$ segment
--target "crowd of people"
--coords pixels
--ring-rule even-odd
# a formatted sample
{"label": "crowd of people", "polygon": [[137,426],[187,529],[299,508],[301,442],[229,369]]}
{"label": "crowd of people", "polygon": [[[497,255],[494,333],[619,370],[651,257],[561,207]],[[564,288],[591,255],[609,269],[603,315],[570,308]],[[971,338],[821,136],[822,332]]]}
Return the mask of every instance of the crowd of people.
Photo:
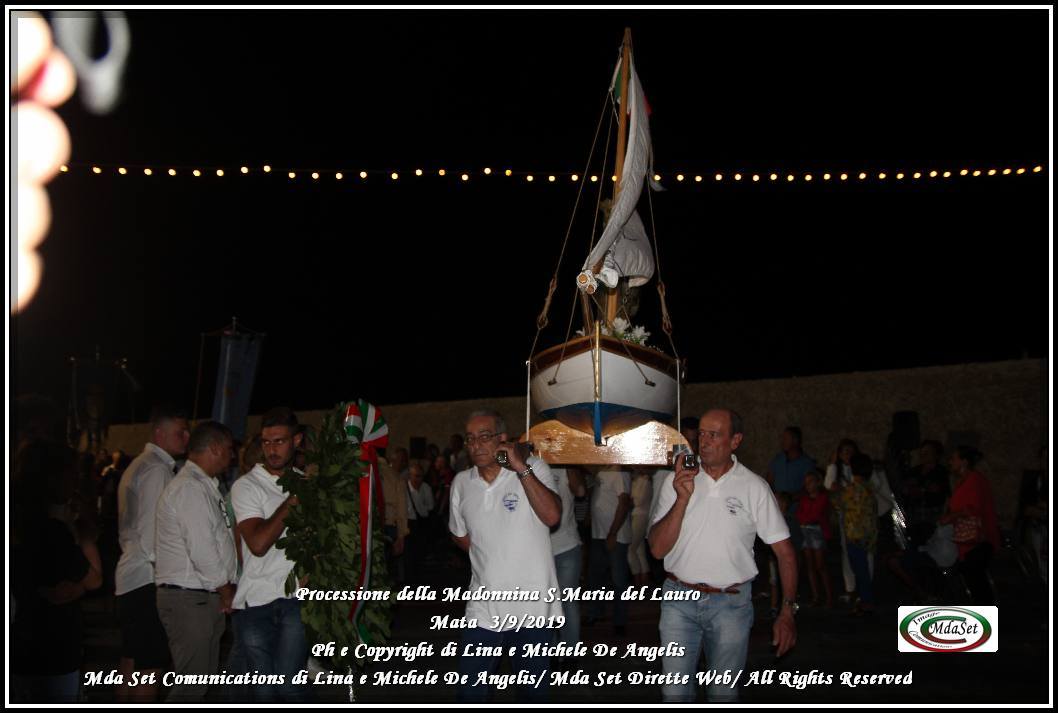
{"label": "crowd of people", "polygon": [[[384,528],[390,574],[396,585],[428,583],[432,567],[468,572],[470,589],[533,591],[623,591],[631,585],[664,584],[658,637],[684,646],[685,655],[662,659],[669,680],[661,687],[665,701],[695,701],[698,691],[678,675],[695,673],[701,651],[710,669],[739,669],[746,657],[759,561],[769,572],[773,641],[779,656],[795,645],[799,607],[848,605],[852,616],[869,616],[876,608],[876,562],[890,570],[916,604],[936,600],[938,581],[957,573],[976,605],[995,602],[988,564],[1001,544],[994,500],[976,449],[959,445],[946,460],[938,441],[922,442],[917,465],[895,482],[851,440],[840,441],[824,468],[803,451],[801,429],[787,427],[763,477],[751,472],[735,455],[744,435],[742,418],[730,409],[717,409],[679,424],[691,450],[678,456],[670,469],[553,467],[513,443],[500,414],[475,411],[446,447],[392,448],[380,458],[385,507]],[[202,701],[208,691],[200,676],[224,670],[284,675],[283,684],[244,687],[238,694],[260,702],[304,702],[308,688],[291,684],[293,674],[307,666],[308,648],[298,600],[285,592],[294,564],[275,546],[297,501],[277,484],[290,467],[305,469],[306,429],[288,408],[266,412],[259,432],[242,445],[225,425],[206,420],[192,429],[185,413],[158,407],[152,415],[150,440],[132,460],[120,450],[79,455],[58,439],[46,403],[22,402],[12,477],[12,643],[22,654],[12,663],[12,701],[76,701],[81,680],[81,598],[95,589],[113,593],[121,635],[120,674],[140,685],[115,687],[116,701],[146,703],[163,699],[160,673],[169,671],[188,676],[164,693],[166,701]],[[463,644],[510,647],[528,643],[560,643],[549,665],[560,669],[578,641],[600,635],[605,622],[616,637],[625,637],[629,603],[618,596],[581,603],[574,596],[552,601],[471,601],[465,615],[482,623],[463,633]],[[500,657],[461,657],[460,672],[472,676],[495,669]],[[556,628],[487,627],[511,616],[563,622]],[[710,684],[705,693],[710,701],[733,701],[738,689]],[[837,597],[827,559],[840,557],[844,594]],[[483,701],[488,688],[460,686],[459,701]],[[511,660],[529,673],[548,667],[546,657]],[[521,690],[528,700],[546,700],[547,683]],[[227,660],[221,663],[221,639],[227,630],[233,638]],[[801,570],[809,586],[811,598],[797,596]],[[684,467],[692,453],[699,463]]]}

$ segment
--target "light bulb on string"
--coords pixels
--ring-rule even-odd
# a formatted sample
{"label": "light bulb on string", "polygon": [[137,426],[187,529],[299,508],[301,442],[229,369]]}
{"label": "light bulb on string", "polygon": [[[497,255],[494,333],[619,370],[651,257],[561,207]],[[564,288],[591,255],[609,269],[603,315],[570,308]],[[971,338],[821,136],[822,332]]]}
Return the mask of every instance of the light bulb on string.
{"label": "light bulb on string", "polygon": [[771,181],[775,182],[778,178],[778,175],[774,173],[771,173],[769,177]]}
{"label": "light bulb on string", "polygon": [[266,173],[270,173],[272,169],[270,165],[264,165],[262,170]]}
{"label": "light bulb on string", "polygon": [[93,166],[91,170],[92,170],[92,172],[96,174],[100,174],[102,173],[102,169],[96,166]]}
{"label": "light bulb on string", "polygon": [[127,174],[127,170],[123,167],[119,167],[117,172],[121,175],[125,175]]}
{"label": "light bulb on string", "polygon": [[677,174],[676,179],[679,182],[683,182],[685,177],[684,176],[683,174]]}
{"label": "light bulb on string", "polygon": [[694,179],[696,183],[700,183],[703,181],[703,177],[700,175],[695,175]]}
{"label": "light bulb on string", "polygon": [[1016,172],[1017,175],[1021,175],[1025,173],[1027,169],[1023,168],[1019,168]]}
{"label": "light bulb on string", "polygon": [[245,166],[244,166],[240,168],[241,173],[245,175],[249,173],[249,168]]}
{"label": "light bulb on string", "polygon": [[532,182],[534,179],[533,175],[530,174],[526,176],[527,183],[528,182]]}
{"label": "light bulb on string", "polygon": [[590,181],[593,182],[593,183],[598,181],[598,176],[596,175],[591,175],[590,177]]}
{"label": "light bulb on string", "polygon": [[548,177],[548,181],[551,182],[555,182],[556,180],[556,176],[554,175],[549,175]]}
{"label": "light bulb on string", "polygon": [[942,175],[943,178],[950,178],[953,174],[949,171],[944,171]]}
{"label": "light bulb on string", "polygon": [[442,177],[444,177],[446,174],[446,170],[442,168],[438,170],[438,175]]}
{"label": "light bulb on string", "polygon": [[829,181],[831,178],[831,174],[829,173],[824,173],[823,176],[823,180],[825,181]]}
{"label": "light bulb on string", "polygon": [[579,180],[579,175],[577,174],[572,174],[571,177],[571,181],[575,182]]}
{"label": "light bulb on string", "polygon": [[736,173],[734,176],[734,180],[736,181],[740,181],[742,180],[742,176],[740,173]]}
{"label": "light bulb on string", "polygon": [[719,173],[715,174],[714,178],[717,182],[722,181],[723,177],[723,175]]}
{"label": "light bulb on string", "polygon": [[368,173],[366,171],[362,171],[358,174],[361,179],[365,179],[368,177]]}
{"label": "light bulb on string", "polygon": [[463,173],[462,175],[461,173],[461,180],[465,182],[469,180],[469,176],[467,173]]}
{"label": "light bulb on string", "polygon": [[147,176],[152,176],[153,172],[151,168],[145,168],[143,173]]}
{"label": "light bulb on string", "polygon": [[841,181],[846,181],[848,178],[848,174],[844,173],[841,173],[839,177]]}
{"label": "light bulb on string", "polygon": [[223,169],[217,169],[216,174],[218,177],[222,177],[224,176],[224,172]]}
{"label": "light bulb on string", "polygon": [[69,171],[69,167],[67,165],[64,165],[60,166],[60,172],[61,172],[65,173]]}
{"label": "light bulb on string", "polygon": [[288,176],[290,179],[295,179],[296,175],[295,172],[290,172],[289,171]]}
{"label": "light bulb on string", "polygon": [[759,182],[760,178],[761,177],[757,174],[753,174],[752,177],[752,181],[755,182]]}
{"label": "light bulb on string", "polygon": [[198,177],[202,176],[201,175],[201,171],[198,169],[194,169],[192,172],[193,176]]}
{"label": "light bulb on string", "polygon": [[813,180],[813,176],[810,174],[806,174],[804,178],[805,182],[810,182]]}
{"label": "light bulb on string", "polygon": [[421,169],[415,169],[415,172],[414,172],[417,177],[421,177],[423,174],[423,170]]}
{"label": "light bulb on string", "polygon": [[341,180],[344,178],[343,173],[339,172],[338,171],[335,175],[336,180]]}
{"label": "light bulb on string", "polygon": [[318,172],[314,172],[311,174],[311,178],[314,180],[318,180],[320,175]]}
{"label": "light bulb on string", "polygon": [[491,175],[492,171],[493,170],[489,167],[485,167],[482,172],[486,175]]}
{"label": "light bulb on string", "polygon": [[510,177],[512,174],[513,173],[511,169],[507,169],[504,171],[504,175],[508,177]]}
{"label": "light bulb on string", "polygon": [[176,176],[177,174],[176,170],[171,168],[168,171],[168,175],[172,176]]}

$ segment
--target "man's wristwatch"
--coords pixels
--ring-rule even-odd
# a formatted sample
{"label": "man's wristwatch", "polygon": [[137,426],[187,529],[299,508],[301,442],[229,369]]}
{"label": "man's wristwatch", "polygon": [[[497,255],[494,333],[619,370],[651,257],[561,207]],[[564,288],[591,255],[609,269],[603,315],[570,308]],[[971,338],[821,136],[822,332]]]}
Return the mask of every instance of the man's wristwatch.
{"label": "man's wristwatch", "polygon": [[531,474],[535,474],[531,465],[528,465],[524,471],[518,473],[519,481]]}
{"label": "man's wristwatch", "polygon": [[785,599],[784,598],[783,603],[784,606],[788,605],[792,614],[796,615],[800,609],[798,604],[795,600]]}

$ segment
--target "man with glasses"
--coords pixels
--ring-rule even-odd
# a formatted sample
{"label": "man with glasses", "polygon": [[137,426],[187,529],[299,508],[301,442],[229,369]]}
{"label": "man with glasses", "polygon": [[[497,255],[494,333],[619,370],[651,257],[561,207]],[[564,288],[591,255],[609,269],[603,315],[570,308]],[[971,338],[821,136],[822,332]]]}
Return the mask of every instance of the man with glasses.
{"label": "man with glasses", "polygon": [[295,415],[289,408],[274,408],[262,417],[261,443],[264,461],[234,483],[232,490],[232,503],[242,543],[243,566],[234,603],[233,624],[251,670],[266,675],[284,675],[282,686],[254,686],[252,690],[256,699],[263,702],[296,702],[306,700],[308,687],[293,684],[292,679],[307,663],[308,649],[299,600],[285,593],[285,583],[295,564],[274,544],[285,532],[285,518],[298,501],[279,486],[277,481],[292,465],[302,438]]}
{"label": "man with glasses", "polygon": [[[155,574],[158,613],[167,633],[175,674],[218,674],[220,641],[226,627],[225,614],[230,613],[237,576],[235,548],[225,505],[217,480],[229,467],[232,449],[232,433],[224,424],[208,421],[197,426],[190,435],[187,463],[166,487],[158,501],[156,520],[156,557]],[[190,702],[203,700],[207,685],[176,684],[170,691],[169,702]]]}
{"label": "man with glasses", "polygon": [[[465,617],[468,628],[463,629],[460,653],[482,646],[516,651],[510,658],[513,675],[533,676],[533,683],[520,686],[519,697],[536,703],[547,699],[548,656],[524,657],[525,644],[549,644],[561,620],[548,619],[562,615],[555,565],[551,552],[550,528],[559,522],[562,510],[556,479],[547,464],[537,456],[524,459],[517,446],[508,441],[507,426],[498,412],[476,411],[467,419],[465,441],[473,466],[455,476],[451,490],[449,528],[456,544],[469,552],[472,571]],[[490,687],[482,683],[496,668],[502,656],[461,655],[458,672],[468,678],[458,691],[459,702],[485,702]],[[502,467],[495,458],[502,451],[509,463]]]}

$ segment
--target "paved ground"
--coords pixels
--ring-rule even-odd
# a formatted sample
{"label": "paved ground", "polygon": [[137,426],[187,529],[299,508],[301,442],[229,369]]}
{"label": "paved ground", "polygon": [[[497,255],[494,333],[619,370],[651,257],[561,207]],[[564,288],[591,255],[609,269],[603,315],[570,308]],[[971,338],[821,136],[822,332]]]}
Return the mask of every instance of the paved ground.
{"label": "paved ground", "polygon": [[[803,607],[798,616],[798,642],[795,650],[776,663],[771,652],[767,598],[755,597],[756,617],[744,676],[761,671],[821,674],[832,676],[831,684],[814,684],[801,689],[777,683],[740,689],[743,703],[841,703],[956,704],[1047,703],[1051,667],[1048,660],[1050,633],[1046,595],[1041,585],[1030,585],[1021,577],[1008,552],[997,557],[992,569],[1000,597],[999,653],[993,654],[910,654],[897,652],[897,608],[900,595],[892,578],[883,572],[878,580],[880,608],[873,618],[852,618],[846,605],[831,610]],[[661,662],[638,657],[601,659],[590,655],[574,664],[594,682],[600,671],[621,674],[620,681],[601,686],[586,684],[551,688],[553,702],[590,703],[658,703],[661,699],[657,685],[632,685],[627,681],[631,672],[661,672]],[[392,643],[431,642],[438,653],[447,642],[458,639],[458,632],[428,630],[429,617],[441,614],[462,616],[463,605],[437,602],[402,602],[396,612]],[[99,597],[85,601],[87,670],[109,670],[117,666],[118,639],[111,598]],[[658,645],[659,603],[631,602],[626,635],[618,637],[607,620],[582,631],[582,639],[589,647],[600,642],[623,649],[629,644]],[[358,686],[356,700],[365,703],[455,702],[455,688],[441,683],[433,685]],[[470,576],[447,556],[432,558],[422,574],[432,587],[465,586]],[[840,682],[841,672],[857,674],[912,674],[911,685],[845,687]],[[454,669],[454,659],[436,656],[411,663],[393,662],[364,670],[370,675],[377,671],[433,670],[441,675]],[[315,687],[320,702],[344,702],[349,699],[346,687]],[[88,702],[107,702],[113,699],[106,688],[83,689]],[[495,702],[515,702],[514,689],[497,692]],[[840,581],[836,549],[829,556],[835,584]],[[211,692],[210,700],[225,700],[226,691]],[[801,592],[808,591],[807,582],[802,580]]]}

